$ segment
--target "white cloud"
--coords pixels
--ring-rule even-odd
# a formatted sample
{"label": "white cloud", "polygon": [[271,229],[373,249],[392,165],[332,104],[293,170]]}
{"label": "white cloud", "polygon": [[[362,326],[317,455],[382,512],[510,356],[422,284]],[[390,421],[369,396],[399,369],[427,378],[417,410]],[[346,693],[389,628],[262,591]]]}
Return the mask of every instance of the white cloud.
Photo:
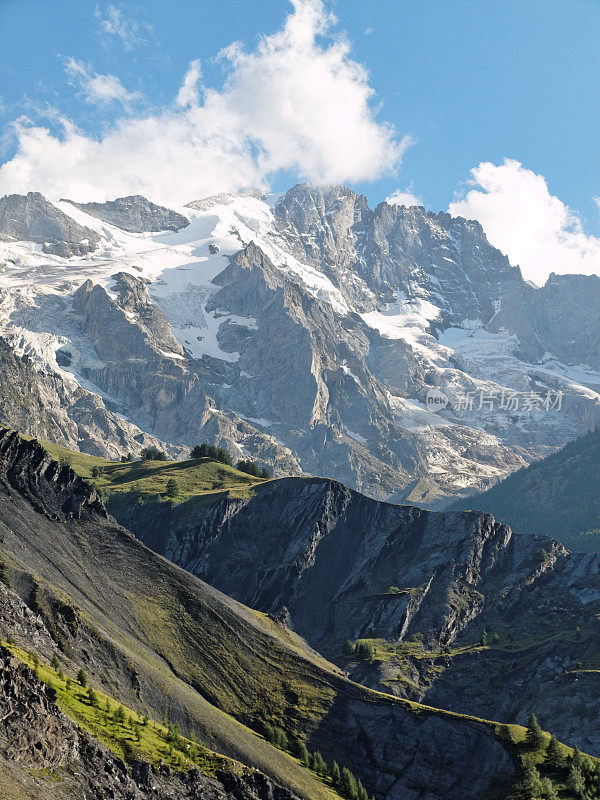
{"label": "white cloud", "polygon": [[92,72],[89,66],[80,61],[70,57],[65,60],[65,70],[72,80],[78,84],[87,102],[94,104],[101,104],[105,105],[116,101],[126,106],[140,97],[139,92],[129,92],[122,84],[118,77],[110,74],[105,75]]}
{"label": "white cloud", "polygon": [[351,58],[349,45],[344,38],[330,35],[333,19],[320,0],[293,0],[293,9],[280,32],[261,38],[255,50],[248,52],[236,43],[221,53],[229,71],[221,90],[205,88],[199,97],[200,68],[197,61],[188,72],[176,103],[162,111],[141,117],[126,114],[97,140],[65,124],[59,135],[40,124],[15,123],[18,146],[15,157],[0,168],[0,193],[39,190],[51,197],[66,196],[79,200],[108,198],[137,192],[162,202],[187,201],[221,191],[233,191],[252,185],[264,186],[272,175],[280,171],[294,172],[302,179],[325,183],[350,182],[375,179],[396,169],[409,139],[398,140],[392,127],[377,121],[371,106],[373,95],[365,69]]}
{"label": "white cloud", "polygon": [[550,193],[545,178],[525,168],[518,161],[506,159],[501,166],[484,161],[471,171],[473,188],[464,197],[450,204],[449,210],[451,214],[478,220],[482,225],[490,242],[504,252],[512,263],[520,266],[525,277],[542,286],[551,272],[560,273],[600,274],[600,238],[586,235],[580,219],[565,203]]}
{"label": "white cloud", "polygon": [[146,41],[145,34],[152,33],[152,26],[147,23],[143,23],[128,19],[124,16],[121,10],[113,5],[109,5],[104,14],[97,6],[95,12],[95,16],[99,20],[101,29],[104,34],[115,37],[120,39],[126,50],[131,50],[137,45]]}
{"label": "white cloud", "polygon": [[391,205],[406,206],[408,207],[413,206],[423,206],[423,202],[422,199],[410,191],[406,190],[397,189],[390,196],[386,198],[386,202]]}
{"label": "white cloud", "polygon": [[196,59],[191,62],[177,96],[177,103],[181,108],[190,107],[197,107],[200,103],[199,88],[202,78],[200,59]]}

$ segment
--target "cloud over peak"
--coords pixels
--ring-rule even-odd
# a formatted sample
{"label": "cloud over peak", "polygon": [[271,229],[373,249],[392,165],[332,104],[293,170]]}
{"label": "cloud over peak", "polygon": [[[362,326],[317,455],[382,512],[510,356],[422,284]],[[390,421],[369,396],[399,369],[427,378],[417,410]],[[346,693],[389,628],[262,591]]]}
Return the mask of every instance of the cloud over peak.
{"label": "cloud over peak", "polygon": [[578,216],[559,198],[551,194],[544,176],[534,173],[515,160],[507,159],[500,166],[484,161],[471,171],[471,188],[464,197],[450,204],[449,210],[451,214],[478,220],[482,225],[490,242],[504,252],[512,263],[520,266],[524,276],[539,285],[544,284],[550,273],[600,274],[600,238],[587,235]]}
{"label": "cloud over peak", "polygon": [[[373,93],[366,70],[352,59],[349,44],[343,37],[331,34],[334,19],[320,0],[293,0],[293,10],[280,31],[261,38],[255,49],[248,51],[235,42],[219,54],[228,68],[225,82],[217,89],[203,86],[199,60],[192,62],[173,105],[142,117],[126,112],[99,139],[87,135],[66,122],[60,135],[41,125],[20,121],[14,128],[19,141],[16,155],[0,168],[0,192],[38,190],[52,196],[68,196],[78,200],[110,198],[121,194],[140,193],[162,202],[184,202],[220,191],[233,191],[252,185],[265,186],[278,171],[293,171],[302,179],[324,183],[367,181],[396,170],[409,139],[398,139],[392,127],[377,120],[372,105]],[[115,76],[96,76],[89,68],[73,60],[72,75],[89,95],[124,100],[128,93]],[[116,32],[121,16],[112,14],[110,25]]]}

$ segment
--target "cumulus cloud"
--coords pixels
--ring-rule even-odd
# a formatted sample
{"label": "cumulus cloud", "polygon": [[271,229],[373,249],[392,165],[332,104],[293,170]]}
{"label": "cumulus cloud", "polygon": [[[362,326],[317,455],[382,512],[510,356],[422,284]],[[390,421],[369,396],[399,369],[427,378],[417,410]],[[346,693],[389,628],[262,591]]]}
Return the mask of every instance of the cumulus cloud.
{"label": "cumulus cloud", "polygon": [[101,30],[104,34],[120,39],[123,45],[126,50],[131,50],[137,45],[146,41],[145,35],[152,32],[152,26],[147,23],[138,22],[125,17],[120,9],[113,5],[109,5],[104,13],[96,6],[95,15],[100,23]]}
{"label": "cumulus cloud", "polygon": [[392,127],[377,120],[372,106],[373,94],[366,70],[352,59],[348,41],[332,33],[333,18],[325,9],[321,0],[293,0],[293,10],[280,31],[262,38],[253,51],[234,43],[220,54],[228,71],[220,89],[201,86],[200,63],[194,61],[172,106],[144,116],[124,114],[99,139],[87,135],[65,120],[59,134],[42,125],[20,121],[14,124],[19,146],[14,157],[0,168],[0,192],[36,189],[51,197],[66,196],[79,200],[101,199],[138,192],[161,202],[184,202],[221,191],[234,191],[253,185],[264,187],[278,171],[290,171],[302,179],[325,183],[350,182],[375,179],[396,169],[409,139],[398,139]]}
{"label": "cumulus cloud", "polygon": [[69,56],[65,61],[65,70],[73,82],[79,86],[86,101],[93,104],[106,105],[116,101],[126,106],[140,97],[139,92],[131,92],[127,90],[116,76],[109,74],[105,75],[93,72],[89,66]]}
{"label": "cumulus cloud", "polygon": [[512,263],[521,266],[524,277],[542,286],[550,273],[600,274],[600,238],[585,234],[581,220],[568,206],[550,192],[544,177],[529,170],[516,160],[507,159],[500,166],[484,161],[471,171],[471,182],[473,186],[464,197],[450,204],[449,213],[480,221],[490,242],[504,252]]}
{"label": "cumulus cloud", "polygon": [[390,196],[386,198],[386,202],[391,205],[406,206],[408,207],[413,206],[423,206],[423,202],[422,199],[410,191],[406,190],[397,189]]}

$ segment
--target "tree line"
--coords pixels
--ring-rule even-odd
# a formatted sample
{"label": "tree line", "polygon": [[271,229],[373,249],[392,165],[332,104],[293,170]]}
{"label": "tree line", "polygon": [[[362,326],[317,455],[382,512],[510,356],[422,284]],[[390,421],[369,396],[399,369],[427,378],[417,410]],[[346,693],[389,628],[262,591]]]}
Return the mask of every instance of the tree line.
{"label": "tree line", "polygon": [[319,751],[310,753],[303,740],[297,739],[290,744],[284,730],[266,725],[265,730],[265,737],[268,742],[282,751],[288,752],[299,760],[304,765],[325,781],[329,781],[338,793],[348,800],[369,800],[369,796],[361,781],[355,777],[351,770],[345,766],[340,767],[336,761],[328,765]]}

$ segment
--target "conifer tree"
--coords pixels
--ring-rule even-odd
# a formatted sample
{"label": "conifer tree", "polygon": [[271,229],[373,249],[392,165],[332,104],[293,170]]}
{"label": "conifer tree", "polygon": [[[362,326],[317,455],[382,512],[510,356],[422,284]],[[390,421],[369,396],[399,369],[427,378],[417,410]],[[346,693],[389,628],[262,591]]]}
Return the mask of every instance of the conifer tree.
{"label": "conifer tree", "polygon": [[531,764],[526,767],[521,784],[522,794],[527,798],[538,798],[541,792],[541,783],[539,771]]}
{"label": "conifer tree", "polygon": [[583,763],[583,757],[577,746],[575,746],[569,760],[571,765],[575,767],[576,769],[581,770]]}
{"label": "conifer tree", "polygon": [[559,744],[555,736],[552,736],[549,743],[545,755],[544,762],[549,768],[556,769],[561,767],[563,763],[563,759]]}
{"label": "conifer tree", "polygon": [[531,712],[528,722],[526,737],[526,741],[529,748],[533,750],[536,750],[540,748],[544,741],[543,733],[535,715]]}
{"label": "conifer tree", "polygon": [[78,672],[77,676],[77,680],[80,685],[85,688],[87,685],[87,676],[84,670],[80,669]]}
{"label": "conifer tree", "polygon": [[544,800],[558,800],[558,795],[556,790],[552,782],[549,778],[544,778],[541,782],[541,794]]}
{"label": "conifer tree", "polygon": [[88,700],[91,706],[95,708],[98,706],[98,698],[96,692],[95,692],[92,687],[88,688],[87,693]]}
{"label": "conifer tree", "polygon": [[580,770],[572,764],[569,769],[566,784],[567,788],[577,797],[582,797],[585,792],[585,782]]}
{"label": "conifer tree", "polygon": [[341,781],[341,774],[339,766],[336,761],[334,761],[330,771],[330,775],[332,783],[335,788],[339,788]]}
{"label": "conifer tree", "polygon": [[344,767],[342,770],[341,787],[340,787],[342,794],[350,800],[358,800],[358,793],[356,781],[353,775],[348,768]]}
{"label": "conifer tree", "polygon": [[307,748],[304,742],[298,741],[296,751],[298,758],[303,765],[307,767],[310,765],[310,756]]}
{"label": "conifer tree", "polygon": [[348,639],[344,645],[343,650],[344,655],[350,656],[354,654],[355,652],[355,643]]}

